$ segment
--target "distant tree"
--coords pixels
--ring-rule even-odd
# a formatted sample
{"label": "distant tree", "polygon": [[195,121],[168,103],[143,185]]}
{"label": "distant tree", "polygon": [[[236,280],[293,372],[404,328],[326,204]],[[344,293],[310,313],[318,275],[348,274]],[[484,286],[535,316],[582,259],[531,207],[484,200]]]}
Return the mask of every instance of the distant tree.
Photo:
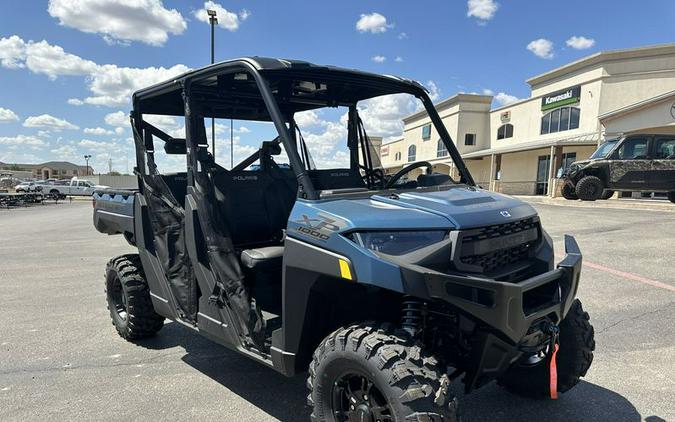
{"label": "distant tree", "polygon": [[19,171],[23,169],[15,163],[10,166],[10,170],[17,171]]}
{"label": "distant tree", "polygon": [[117,171],[110,171],[108,174],[108,175],[113,176],[120,176],[121,174]]}

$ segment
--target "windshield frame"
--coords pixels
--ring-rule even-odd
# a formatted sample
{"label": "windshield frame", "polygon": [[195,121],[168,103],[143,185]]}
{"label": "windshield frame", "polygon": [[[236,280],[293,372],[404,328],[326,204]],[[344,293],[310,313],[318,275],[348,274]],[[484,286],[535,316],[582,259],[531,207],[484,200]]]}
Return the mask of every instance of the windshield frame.
{"label": "windshield frame", "polygon": [[[171,107],[157,114],[185,114],[188,163],[188,186],[192,185],[194,178],[190,173],[203,171],[200,162],[208,158],[208,145],[204,144],[198,132],[199,118],[211,117],[228,118],[224,107],[216,108],[215,104],[210,104],[207,96],[219,93],[217,85],[208,85],[208,81],[223,75],[245,73],[251,76],[258,91],[250,100],[267,108],[267,116],[274,125],[288,157],[290,165],[298,181],[298,197],[306,199],[320,199],[320,193],[315,187],[302,161],[289,124],[293,117],[288,112],[289,105],[299,105],[307,110],[336,105],[355,106],[360,101],[384,95],[399,94],[409,94],[419,99],[447,149],[450,157],[459,172],[459,183],[475,187],[474,181],[424,87],[420,84],[399,78],[329,67],[290,69],[266,71],[249,60],[237,60],[218,64],[191,72],[169,84],[155,86],[134,94],[134,108],[132,116],[140,136],[141,114],[153,113],[152,108],[158,103],[149,103],[150,111],[144,109],[144,101],[153,100],[153,96],[175,91],[179,83],[182,96],[171,96]],[[285,92],[281,92],[277,82],[301,75],[299,81],[303,81],[311,70],[311,80],[343,84],[354,92],[359,86],[367,86],[371,90],[369,96],[350,99],[339,95],[326,102],[318,103],[316,99],[305,101],[301,98],[284,98]],[[351,155],[358,155],[357,130],[352,123],[347,140]],[[137,148],[137,161],[141,169],[145,163],[142,149]]]}

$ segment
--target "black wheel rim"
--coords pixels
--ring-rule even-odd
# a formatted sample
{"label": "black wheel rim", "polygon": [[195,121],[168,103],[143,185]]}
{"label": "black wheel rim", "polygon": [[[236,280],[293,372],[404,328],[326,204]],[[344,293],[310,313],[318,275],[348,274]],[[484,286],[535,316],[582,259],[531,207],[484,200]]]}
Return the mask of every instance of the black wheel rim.
{"label": "black wheel rim", "polygon": [[369,378],[361,374],[350,373],[342,376],[334,383],[332,394],[332,408],[336,422],[382,422],[394,420],[391,408],[385,397]]}
{"label": "black wheel rim", "polygon": [[114,280],[112,282],[110,292],[110,297],[111,303],[115,309],[115,311],[119,317],[122,321],[126,321],[128,312],[128,307],[126,294],[124,293],[119,277],[115,276]]}

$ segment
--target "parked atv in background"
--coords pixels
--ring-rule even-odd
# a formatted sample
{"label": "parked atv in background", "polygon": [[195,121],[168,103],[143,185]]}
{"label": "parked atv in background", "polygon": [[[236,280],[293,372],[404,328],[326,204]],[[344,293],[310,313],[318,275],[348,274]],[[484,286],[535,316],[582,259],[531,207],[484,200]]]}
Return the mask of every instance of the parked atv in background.
{"label": "parked atv in background", "polygon": [[[133,342],[157,333],[166,317],[287,376],[308,371],[309,402],[313,421],[457,421],[459,406],[448,385],[461,378],[467,393],[494,380],[512,392],[534,398],[554,397],[574,387],[590,368],[595,345],[593,329],[577,295],[583,256],[572,236],[564,237],[565,257],[555,266],[553,245],[533,207],[517,199],[477,188],[422,84],[405,79],[295,61],[254,57],[223,62],[193,71],[135,93],[131,120],[135,140],[139,191],[101,190],[95,192],[94,225],[105,234],[122,234],[139,252],[115,257],[107,264],[105,282],[107,302],[115,329],[124,338]],[[367,100],[386,95],[406,95],[425,109],[459,172],[458,180],[433,172],[430,162],[413,162],[393,176],[385,176],[360,115]],[[231,169],[223,168],[210,153],[206,123],[213,118],[273,122],[277,135]],[[344,166],[314,160],[326,150],[319,142],[306,142],[295,118],[306,110],[328,113],[339,106],[345,135],[330,138],[344,146]],[[186,123],[186,139],[176,139],[144,119],[146,115],[183,116]],[[161,173],[157,164],[161,153],[185,155],[186,170],[178,173]],[[427,171],[401,185],[400,180],[421,167]]]}
{"label": "parked atv in background", "polygon": [[666,193],[670,201],[675,203],[675,135],[641,134],[626,136],[605,142],[594,152],[588,160],[572,163],[562,176],[564,182],[561,191],[563,197],[572,200],[579,199],[587,201],[610,198],[615,191],[660,192]]}

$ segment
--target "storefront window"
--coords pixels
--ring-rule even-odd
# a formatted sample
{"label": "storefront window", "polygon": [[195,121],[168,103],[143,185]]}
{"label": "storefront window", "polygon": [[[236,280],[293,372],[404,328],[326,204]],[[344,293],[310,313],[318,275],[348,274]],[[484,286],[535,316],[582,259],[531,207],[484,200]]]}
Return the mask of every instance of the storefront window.
{"label": "storefront window", "polygon": [[580,109],[576,107],[563,107],[552,111],[543,116],[541,122],[541,134],[555,133],[561,131],[576,129],[579,127]]}
{"label": "storefront window", "polygon": [[448,151],[442,139],[439,139],[437,143],[437,157],[444,157],[449,155]]}
{"label": "storefront window", "polygon": [[563,153],[561,162],[556,174],[558,175],[556,177],[560,178],[565,170],[568,169],[571,164],[576,161],[576,152],[571,152],[567,153]]}
{"label": "storefront window", "polygon": [[408,149],[408,162],[412,162],[416,160],[416,146],[414,145],[410,145]]}

